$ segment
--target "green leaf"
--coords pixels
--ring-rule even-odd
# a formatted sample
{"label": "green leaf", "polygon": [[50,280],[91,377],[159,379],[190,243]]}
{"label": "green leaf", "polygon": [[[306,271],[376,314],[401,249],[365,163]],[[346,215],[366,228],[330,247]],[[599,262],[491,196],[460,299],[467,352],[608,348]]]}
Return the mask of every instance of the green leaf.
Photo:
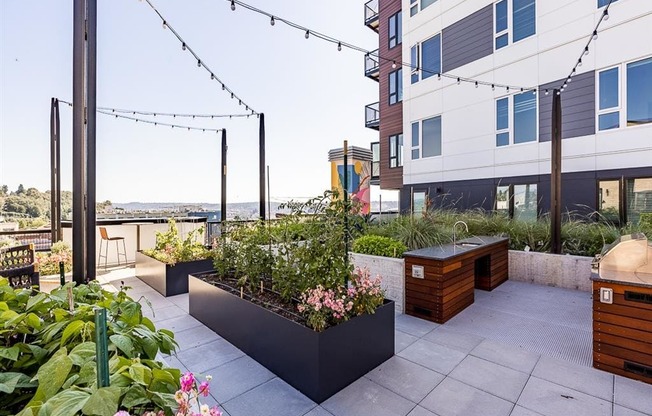
{"label": "green leaf", "polygon": [[41,292],[42,293],[39,293],[35,296],[30,297],[28,301],[27,300],[26,310],[28,311],[32,309],[34,307],[39,305],[47,299],[47,295]]}
{"label": "green leaf", "polygon": [[165,392],[169,393],[173,393],[177,391],[179,387],[179,377],[175,377],[172,373],[173,373],[172,369],[153,369],[152,372],[153,378],[152,382],[150,386],[150,390]]}
{"label": "green leaf", "polygon": [[82,409],[83,414],[87,415],[108,416],[113,416],[117,411],[121,393],[121,389],[117,387],[104,387],[95,391],[86,402]]}
{"label": "green leaf", "polygon": [[66,381],[62,386],[62,390],[65,390],[70,388],[79,378],[80,377],[79,374],[72,374]]}
{"label": "green leaf", "polygon": [[12,310],[5,310],[7,311],[3,311],[1,315],[0,313],[0,321],[8,321],[12,319],[13,319],[19,315],[18,313]]}
{"label": "green leaf", "polygon": [[8,304],[7,306],[7,302],[2,301],[1,303],[0,301],[0,311],[5,311],[9,309]]}
{"label": "green leaf", "polygon": [[35,345],[29,344],[28,347],[31,353],[37,362],[41,362],[43,359],[47,357],[48,353],[46,349],[40,347]]}
{"label": "green leaf", "polygon": [[82,365],[79,371],[79,378],[75,382],[76,385],[81,386],[87,386],[91,385],[96,382],[96,365],[95,361],[88,361]]}
{"label": "green leaf", "polygon": [[142,364],[138,363],[135,363],[130,366],[128,371],[129,375],[132,379],[140,384],[147,386],[149,385],[152,379],[152,371],[148,368]]}
{"label": "green leaf", "polygon": [[81,330],[84,325],[84,322],[80,320],[76,320],[69,323],[63,332],[62,337],[60,344],[62,346],[64,346],[68,340],[80,334]]}
{"label": "green leaf", "polygon": [[131,358],[133,357],[133,352],[134,348],[133,343],[130,338],[126,336],[118,334],[114,334],[109,337],[110,341],[128,357]]}
{"label": "green leaf", "polygon": [[11,394],[17,387],[19,388],[29,383],[29,378],[26,374],[11,372],[0,372],[0,392],[5,393]]}
{"label": "green leaf", "polygon": [[17,361],[19,354],[20,350],[18,346],[16,345],[15,345],[9,348],[5,347],[0,347],[0,358],[4,358],[13,361]]}
{"label": "green leaf", "polygon": [[127,392],[123,398],[121,405],[125,408],[133,408],[137,406],[150,403],[146,390],[142,386],[138,385],[132,385]]}
{"label": "green leaf", "polygon": [[141,324],[143,325],[151,331],[153,332],[156,331],[155,325],[153,323],[148,317],[142,317]]}
{"label": "green leaf", "polygon": [[37,390],[30,403],[47,400],[54,396],[59,390],[66,380],[73,364],[71,359],[67,355],[67,350],[64,346],[56,352],[44,365],[40,367],[35,378],[39,383]]}
{"label": "green leaf", "polygon": [[26,319],[27,323],[31,328],[36,329],[40,329],[42,323],[40,318],[35,314],[30,312],[27,316]]}
{"label": "green leaf", "polygon": [[126,301],[120,305],[121,314],[119,319],[127,323],[131,326],[139,325],[141,318],[141,306],[139,303],[132,301]]}
{"label": "green leaf", "polygon": [[38,412],[38,416],[69,416],[78,414],[84,406],[90,397],[89,393],[81,390],[73,389],[68,389],[59,393],[43,404]]}
{"label": "green leaf", "polygon": [[158,406],[163,409],[168,408],[176,408],[177,404],[173,394],[169,393],[162,393],[154,391],[149,391],[152,395],[152,401]]}
{"label": "green leaf", "polygon": [[94,359],[96,354],[96,344],[93,342],[84,342],[74,347],[71,351],[69,355],[74,365],[81,367],[87,362]]}

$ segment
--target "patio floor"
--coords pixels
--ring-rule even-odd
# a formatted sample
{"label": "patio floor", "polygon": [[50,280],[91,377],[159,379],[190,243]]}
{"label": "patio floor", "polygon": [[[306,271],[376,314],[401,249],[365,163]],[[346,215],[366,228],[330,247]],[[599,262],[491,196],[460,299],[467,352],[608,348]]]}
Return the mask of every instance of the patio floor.
{"label": "patio floor", "polygon": [[319,406],[189,315],[187,294],[165,298],[136,278],[132,269],[117,269],[98,279],[118,287],[121,281],[134,288],[129,292],[134,299],[144,295],[151,303],[156,316],[147,307],[143,308],[145,314],[152,317],[158,327],[173,330],[180,349],[175,355],[163,357],[167,364],[182,369],[213,376],[210,404],[219,404],[225,416],[301,416],[395,416],[537,416],[629,416],[652,415],[652,386],[591,368],[592,345],[591,300],[588,293],[508,281],[492,292],[476,291],[474,304],[445,324],[440,325],[405,315],[397,315],[395,356],[323,403]]}

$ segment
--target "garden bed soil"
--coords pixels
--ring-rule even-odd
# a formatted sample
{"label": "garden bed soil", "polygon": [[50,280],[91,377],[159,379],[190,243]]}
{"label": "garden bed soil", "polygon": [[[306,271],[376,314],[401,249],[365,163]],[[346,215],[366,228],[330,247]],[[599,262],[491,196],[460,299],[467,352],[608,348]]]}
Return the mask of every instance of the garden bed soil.
{"label": "garden bed soil", "polygon": [[223,279],[215,273],[189,276],[189,308],[190,314],[318,404],[322,402],[394,355],[394,302],[387,300],[377,309],[375,314],[364,314],[320,332],[315,331],[305,325],[305,320],[296,313],[296,304],[283,303],[273,291],[267,290],[260,297],[257,290],[252,293],[244,293],[244,298],[240,298],[240,290],[235,287],[236,280],[231,278]]}
{"label": "garden bed soil", "polygon": [[212,259],[197,260],[188,262],[180,262],[172,266],[146,255],[141,252],[136,252],[136,262],[135,271],[136,277],[151,287],[164,296],[172,296],[180,294],[188,293],[188,275],[213,269]]}

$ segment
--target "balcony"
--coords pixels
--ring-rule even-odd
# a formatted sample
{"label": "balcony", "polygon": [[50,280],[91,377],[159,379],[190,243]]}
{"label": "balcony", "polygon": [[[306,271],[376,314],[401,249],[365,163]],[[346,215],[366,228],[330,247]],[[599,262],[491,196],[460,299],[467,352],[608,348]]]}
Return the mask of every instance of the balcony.
{"label": "balcony", "polygon": [[378,48],[374,51],[364,55],[365,63],[365,76],[379,82],[380,71],[379,70],[379,59]]}
{"label": "balcony", "polygon": [[378,102],[365,106],[365,126],[372,129],[379,130],[380,119],[379,102]]}
{"label": "balcony", "polygon": [[377,32],[379,31],[379,4],[378,0],[371,0],[366,2],[364,6],[365,24],[368,27]]}
{"label": "balcony", "polygon": [[371,145],[372,156],[371,171],[371,176],[370,185],[380,185],[380,142],[372,142]]}

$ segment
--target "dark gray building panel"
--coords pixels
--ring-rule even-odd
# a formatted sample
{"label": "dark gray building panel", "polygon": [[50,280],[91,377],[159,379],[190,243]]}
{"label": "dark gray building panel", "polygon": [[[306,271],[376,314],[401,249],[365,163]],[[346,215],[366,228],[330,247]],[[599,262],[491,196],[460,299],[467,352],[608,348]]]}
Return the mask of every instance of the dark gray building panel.
{"label": "dark gray building panel", "polygon": [[459,67],[489,55],[493,54],[493,3],[459,21],[443,29],[442,34],[442,71],[447,72],[451,71]]}
{"label": "dark gray building panel", "polygon": [[[591,71],[573,77],[571,82],[562,94],[562,138],[565,139],[595,134],[596,130],[595,119],[595,72]],[[539,142],[546,142],[551,140],[552,91],[552,89],[560,87],[563,83],[563,79],[540,86],[541,91],[550,90],[550,95],[539,94]]]}

